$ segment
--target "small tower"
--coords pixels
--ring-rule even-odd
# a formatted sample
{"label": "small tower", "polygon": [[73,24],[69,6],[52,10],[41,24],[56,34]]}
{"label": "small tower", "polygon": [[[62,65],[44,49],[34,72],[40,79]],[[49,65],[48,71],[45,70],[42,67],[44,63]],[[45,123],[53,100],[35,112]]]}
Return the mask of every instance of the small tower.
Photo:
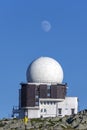
{"label": "small tower", "polygon": [[63,71],[61,66],[57,61],[52,58],[48,57],[40,57],[32,62],[29,66],[26,73],[27,81],[27,83],[21,83],[21,88],[19,91],[19,108],[13,110],[13,114],[17,113],[19,114],[18,116],[19,118],[23,118],[25,115],[29,118],[33,118],[48,117],[52,117],[68,115],[75,114],[78,112],[78,98],[76,97],[67,97],[66,93],[67,89],[67,85],[66,83],[62,83],[63,79]]}

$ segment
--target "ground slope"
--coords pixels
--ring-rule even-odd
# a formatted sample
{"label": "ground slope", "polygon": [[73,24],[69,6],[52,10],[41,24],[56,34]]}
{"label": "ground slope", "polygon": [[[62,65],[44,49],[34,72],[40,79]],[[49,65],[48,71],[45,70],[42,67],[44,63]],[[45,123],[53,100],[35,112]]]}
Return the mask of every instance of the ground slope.
{"label": "ground slope", "polygon": [[52,118],[53,117],[47,118],[31,119],[29,119],[27,124],[26,126],[23,120],[24,119],[4,119],[0,120],[0,130],[87,130],[87,110],[83,110],[83,111],[78,112],[78,114],[69,116],[67,116],[60,118],[62,117],[58,117]]}

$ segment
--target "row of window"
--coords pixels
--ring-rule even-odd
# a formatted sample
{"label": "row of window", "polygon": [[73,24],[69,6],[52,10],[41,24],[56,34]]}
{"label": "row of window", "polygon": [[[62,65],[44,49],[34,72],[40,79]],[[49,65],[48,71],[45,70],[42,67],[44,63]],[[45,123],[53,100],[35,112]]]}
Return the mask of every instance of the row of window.
{"label": "row of window", "polygon": [[[61,115],[62,113],[62,108],[59,108],[58,110],[58,114]],[[73,108],[71,108],[71,114],[74,114],[75,113],[75,109]]]}
{"label": "row of window", "polygon": [[41,101],[40,103],[43,105],[47,105],[51,104],[52,105],[56,103],[57,102],[47,101],[49,102],[44,101],[44,102]]}
{"label": "row of window", "polygon": [[[60,107],[58,110],[59,115],[63,114],[62,113],[62,109]],[[43,108],[39,111],[43,112],[47,112],[48,111],[44,108],[43,110]]]}
{"label": "row of window", "polygon": [[[44,102],[41,101],[40,103],[43,105],[55,105],[56,103],[57,102],[47,101],[49,102],[44,101]],[[35,105],[39,105],[39,101],[38,103],[36,100]]]}
{"label": "row of window", "polygon": [[[39,95],[35,95],[35,98],[38,99],[39,97]],[[47,97],[50,97],[50,93],[47,93]]]}
{"label": "row of window", "polygon": [[47,110],[45,109],[41,109],[41,112],[47,112]]}
{"label": "row of window", "polygon": [[[58,115],[62,115],[62,108],[58,108]],[[71,110],[71,114],[74,114],[75,113],[75,109],[73,107]],[[43,112],[47,112],[48,111],[44,108],[43,110],[43,108],[39,111]]]}

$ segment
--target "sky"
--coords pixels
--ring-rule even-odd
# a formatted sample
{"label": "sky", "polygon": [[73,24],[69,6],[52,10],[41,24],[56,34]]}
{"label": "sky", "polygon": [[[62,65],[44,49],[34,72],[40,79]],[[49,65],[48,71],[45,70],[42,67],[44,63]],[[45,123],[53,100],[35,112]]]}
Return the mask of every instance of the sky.
{"label": "sky", "polygon": [[[87,77],[87,0],[81,1],[83,0],[41,0],[5,0],[1,0],[0,3],[0,118],[10,117],[12,113],[12,106],[18,106],[19,91],[21,82],[26,82],[26,71],[29,64],[35,59],[42,56],[46,56],[51,57],[58,61],[61,65],[63,69],[64,75],[63,83],[67,83],[68,87],[67,92],[67,96],[78,97],[79,99],[79,110],[87,109],[87,81],[86,83]],[[42,25],[43,21],[47,21],[48,25]],[[47,26],[50,25],[50,29],[47,31]]]}

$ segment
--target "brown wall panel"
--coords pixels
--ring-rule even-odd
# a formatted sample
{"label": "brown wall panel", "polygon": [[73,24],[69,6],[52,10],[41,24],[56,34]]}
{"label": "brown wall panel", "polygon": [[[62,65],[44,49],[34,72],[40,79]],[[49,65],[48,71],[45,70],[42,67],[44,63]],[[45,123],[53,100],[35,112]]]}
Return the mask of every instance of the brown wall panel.
{"label": "brown wall panel", "polygon": [[65,86],[61,85],[52,85],[51,88],[51,98],[59,98],[64,99],[66,95],[66,86],[64,85]]}
{"label": "brown wall panel", "polygon": [[30,107],[35,106],[35,85],[31,86],[33,85],[26,85],[24,86],[26,87],[22,86],[21,91],[21,107],[25,107],[30,106]]}
{"label": "brown wall panel", "polygon": [[47,85],[40,85],[39,90],[39,94],[40,98],[47,98]]}
{"label": "brown wall panel", "polygon": [[57,98],[57,86],[54,85],[54,87],[52,84],[51,89],[51,98]]}
{"label": "brown wall panel", "polygon": [[66,86],[58,86],[57,89],[57,98],[61,98],[64,99],[66,95]]}

